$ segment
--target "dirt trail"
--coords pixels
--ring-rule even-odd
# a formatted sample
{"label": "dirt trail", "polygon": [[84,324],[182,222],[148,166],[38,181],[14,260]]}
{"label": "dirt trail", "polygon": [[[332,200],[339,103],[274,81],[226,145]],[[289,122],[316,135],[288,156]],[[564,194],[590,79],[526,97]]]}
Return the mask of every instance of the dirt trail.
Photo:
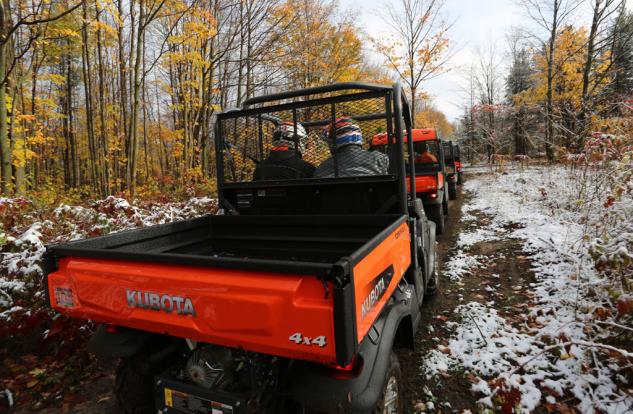
{"label": "dirt trail", "polygon": [[[421,362],[429,351],[447,343],[451,333],[450,322],[459,322],[459,316],[455,311],[456,307],[473,301],[484,303],[494,301],[499,315],[512,322],[518,313],[517,309],[527,306],[530,298],[528,285],[534,281],[534,276],[530,268],[530,258],[522,252],[520,240],[502,237],[498,240],[478,242],[467,249],[469,254],[483,256],[484,265],[467,274],[459,281],[450,281],[442,271],[439,294],[424,303],[421,323],[416,340],[416,350],[400,352],[405,389],[406,413],[462,412],[465,408],[477,413],[476,398],[470,391],[471,384],[466,373],[461,373],[442,376],[428,381],[421,369]],[[90,413],[101,414],[118,412],[112,391],[114,387],[114,363],[103,362],[101,376],[85,381],[73,389],[65,390],[63,399],[46,407],[21,406],[14,412],[24,414],[43,409],[48,413]],[[457,241],[461,233],[467,233],[486,228],[491,222],[491,217],[475,210],[469,213],[477,218],[466,222],[461,221],[462,206],[472,197],[460,188],[457,201],[451,203],[447,224],[447,232],[439,238],[438,254],[441,270],[457,250]],[[507,230],[514,228],[511,223]]]}
{"label": "dirt trail", "polygon": [[[405,385],[406,413],[461,412],[467,409],[477,413],[476,398],[470,391],[471,385],[467,373],[449,374],[436,379],[427,380],[421,369],[421,362],[429,351],[441,345],[446,345],[451,333],[451,322],[459,322],[460,316],[454,311],[457,306],[471,302],[485,302],[495,301],[495,306],[500,315],[511,321],[519,308],[527,306],[529,299],[529,285],[534,279],[528,256],[523,252],[520,239],[503,239],[498,240],[478,242],[468,248],[469,254],[482,256],[484,265],[467,274],[459,281],[450,281],[442,271],[440,290],[436,296],[426,301],[423,306],[421,323],[416,340],[416,351],[404,351],[400,356]],[[447,232],[438,239],[439,243],[438,250],[440,266],[445,266],[457,249],[457,243],[460,233],[473,232],[490,224],[490,218],[480,212],[470,212],[478,219],[464,223],[461,219],[462,206],[469,201],[471,195],[459,189],[457,201],[451,203],[448,220]],[[516,226],[508,225],[508,231]]]}

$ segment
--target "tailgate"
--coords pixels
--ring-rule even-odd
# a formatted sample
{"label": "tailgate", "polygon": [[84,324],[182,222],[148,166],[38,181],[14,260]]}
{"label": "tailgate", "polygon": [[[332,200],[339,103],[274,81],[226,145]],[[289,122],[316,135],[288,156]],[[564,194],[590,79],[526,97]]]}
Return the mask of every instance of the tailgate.
{"label": "tailgate", "polygon": [[314,276],[290,275],[286,273],[262,272],[228,269],[84,258],[60,258],[57,271],[49,274],[48,283],[52,306],[60,312],[70,316],[232,347],[240,347],[252,351],[325,363],[336,362],[333,320],[333,295],[326,297],[323,283]]}
{"label": "tailgate", "polygon": [[[442,188],[443,184],[442,175],[435,173],[436,174],[422,175],[416,175],[415,179],[416,193],[421,193],[436,192],[440,188]],[[407,177],[407,188],[410,193],[410,179],[411,178]],[[439,183],[438,182],[438,177],[440,178]]]}

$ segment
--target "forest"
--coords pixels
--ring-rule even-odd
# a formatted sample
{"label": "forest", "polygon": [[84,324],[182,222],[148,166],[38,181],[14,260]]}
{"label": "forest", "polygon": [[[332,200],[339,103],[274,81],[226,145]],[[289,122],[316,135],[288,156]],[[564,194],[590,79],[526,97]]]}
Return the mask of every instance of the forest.
{"label": "forest", "polygon": [[[626,0],[495,0],[517,17],[518,25],[492,20],[483,25],[503,26],[503,34],[474,45],[456,35],[463,0],[376,0],[371,2],[340,0],[0,0],[0,409],[22,407],[15,412],[113,412],[114,365],[99,361],[84,348],[98,324],[65,316],[50,308],[43,280],[47,270],[43,259],[48,245],[219,213],[214,128],[217,115],[259,95],[350,81],[403,85],[416,128],[436,128],[443,138],[460,145],[466,181],[450,208],[446,235],[438,239],[442,300],[431,303],[423,315],[424,328],[415,340],[419,347],[400,362],[408,376],[406,412],[562,412],[626,413],[633,409],[633,60],[633,6]],[[458,112],[451,114],[445,103],[451,98]],[[488,1],[472,1],[484,9]]]}
{"label": "forest", "polygon": [[[589,2],[523,0],[518,10],[526,15],[526,27],[514,27],[504,39],[495,39],[495,43],[509,46],[479,49],[470,67],[451,67],[449,60],[459,46],[449,39],[451,23],[442,13],[442,1],[404,1],[402,7],[382,16],[387,35],[372,37],[355,22],[353,10],[344,9],[334,1],[264,0],[230,1],[169,0],[151,1],[47,1],[5,0],[1,6],[0,59],[0,119],[1,191],[5,196],[30,194],[43,199],[54,198],[60,188],[77,199],[122,194],[151,198],[167,190],[213,191],[213,122],[216,112],[240,105],[245,99],[263,93],[350,80],[385,83],[403,80],[416,109],[418,126],[438,125],[445,135],[463,141],[471,150],[470,159],[503,154],[545,156],[551,161],[567,153],[579,154],[592,132],[623,135],[630,132],[631,91],[633,87],[633,17],[622,0],[601,0]],[[425,92],[424,82],[449,71],[464,71],[464,112],[454,126],[434,106],[432,97]],[[580,11],[590,16],[590,26],[573,24]]]}
{"label": "forest", "polygon": [[[551,161],[563,161],[580,155],[592,137],[611,136],[616,146],[625,147],[630,143],[627,137],[631,135],[631,93],[633,85],[633,16],[624,1],[600,0],[589,2],[523,0],[520,5],[533,28],[514,28],[507,35],[508,52],[506,56],[490,47],[478,51],[477,58],[466,70],[466,88],[467,104],[458,123],[459,136],[474,152],[490,161],[494,155],[501,154],[540,156]],[[583,10],[589,18],[589,26],[575,23]]]}

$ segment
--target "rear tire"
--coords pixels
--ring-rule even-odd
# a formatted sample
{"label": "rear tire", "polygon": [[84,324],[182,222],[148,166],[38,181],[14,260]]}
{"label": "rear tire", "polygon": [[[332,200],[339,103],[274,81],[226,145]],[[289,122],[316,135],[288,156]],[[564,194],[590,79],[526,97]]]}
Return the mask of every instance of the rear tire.
{"label": "rear tire", "polygon": [[436,224],[436,235],[440,235],[444,233],[445,227],[445,219],[444,215],[443,204],[438,204],[430,206],[428,218]]}
{"label": "rear tire", "polygon": [[457,175],[457,183],[458,185],[462,185],[463,183],[462,173],[460,171]]}
{"label": "rear tire", "polygon": [[122,413],[127,414],[154,414],[156,411],[154,400],[154,375],[159,373],[151,369],[146,355],[141,354],[137,354],[130,357],[122,358],[116,372],[115,393],[118,406]]}
{"label": "rear tire", "polygon": [[449,197],[450,200],[456,200],[457,198],[457,192],[456,183],[452,182],[454,183],[449,183],[448,187]]}
{"label": "rear tire", "polygon": [[425,290],[425,296],[429,297],[435,295],[439,288],[439,268],[438,261],[437,252],[435,253],[433,269]]}
{"label": "rear tire", "polygon": [[391,350],[389,366],[380,399],[373,410],[373,414],[404,414],[404,403],[403,392],[402,375],[400,365],[397,356],[393,350]]}

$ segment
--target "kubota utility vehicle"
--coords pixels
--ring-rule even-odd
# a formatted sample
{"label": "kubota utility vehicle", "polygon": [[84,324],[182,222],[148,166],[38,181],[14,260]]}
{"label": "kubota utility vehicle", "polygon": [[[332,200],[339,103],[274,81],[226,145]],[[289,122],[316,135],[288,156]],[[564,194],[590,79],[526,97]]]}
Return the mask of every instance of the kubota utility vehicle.
{"label": "kubota utility vehicle", "polygon": [[[412,155],[408,158],[413,158],[415,169],[415,180],[414,193],[422,200],[426,214],[436,225],[436,234],[441,235],[445,229],[445,217],[448,213],[448,184],[446,178],[446,169],[443,148],[436,129],[432,128],[412,129],[413,144]],[[379,133],[372,138],[372,147],[385,152],[387,142],[387,137],[385,133]],[[407,180],[409,191],[413,191],[409,174]],[[404,145],[408,144],[406,136]]]}
{"label": "kubota utility vehicle", "polygon": [[456,171],[455,156],[455,147],[451,141],[442,141],[442,145],[445,159],[446,177],[448,188],[449,200],[456,200],[457,196],[457,184],[458,176]]}
{"label": "kubota utility vehicle", "polygon": [[[437,290],[435,225],[427,220],[420,200],[407,194],[405,145],[408,141],[409,169],[413,170],[413,140],[403,138],[411,135],[410,109],[399,83],[391,87],[360,83],[346,83],[251,98],[241,108],[218,114],[215,130],[218,199],[223,213],[48,247],[45,261],[50,305],[63,314],[102,323],[88,345],[97,354],[120,358],[115,391],[119,404],[126,413],[324,413],[357,412],[401,413],[403,403],[401,377],[396,348],[413,346],[423,298]],[[308,135],[302,158],[316,165],[333,156],[334,174],[326,178],[253,181],[254,168],[271,150],[274,119],[295,124],[302,124]],[[342,158],[321,139],[323,128],[342,116],[350,117],[366,136],[363,153],[369,154],[369,139],[378,132],[386,132],[391,138],[386,148],[389,164],[386,174],[357,176],[339,174]]]}

